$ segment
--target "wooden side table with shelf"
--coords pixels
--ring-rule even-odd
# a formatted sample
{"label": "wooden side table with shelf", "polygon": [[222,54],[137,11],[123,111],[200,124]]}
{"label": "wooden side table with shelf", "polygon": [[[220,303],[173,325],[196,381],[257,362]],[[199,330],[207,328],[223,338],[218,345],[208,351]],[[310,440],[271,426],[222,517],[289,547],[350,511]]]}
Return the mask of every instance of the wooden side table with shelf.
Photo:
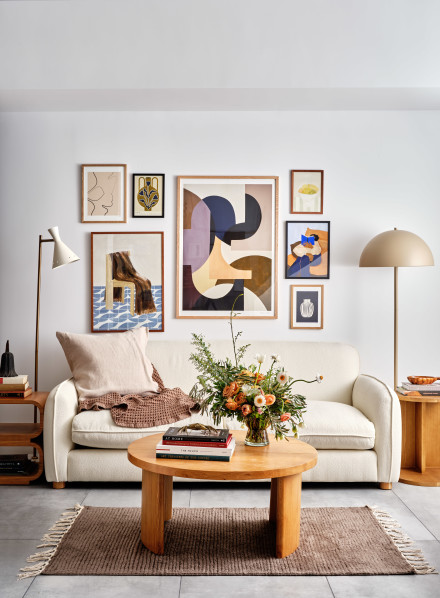
{"label": "wooden side table with shelf", "polygon": [[0,474],[0,485],[25,485],[38,478],[43,472],[44,465],[43,442],[44,408],[49,392],[34,392],[25,398],[10,396],[4,396],[0,397],[0,405],[12,405],[12,404],[33,406],[35,410],[38,409],[40,416],[40,421],[35,423],[0,423],[0,446],[5,447],[30,447],[35,450],[38,455],[38,461],[32,461],[28,473],[6,474]]}
{"label": "wooden side table with shelf", "polygon": [[440,396],[429,396],[403,395],[396,391],[400,402],[402,414],[402,461],[399,482],[421,486],[440,486]]}

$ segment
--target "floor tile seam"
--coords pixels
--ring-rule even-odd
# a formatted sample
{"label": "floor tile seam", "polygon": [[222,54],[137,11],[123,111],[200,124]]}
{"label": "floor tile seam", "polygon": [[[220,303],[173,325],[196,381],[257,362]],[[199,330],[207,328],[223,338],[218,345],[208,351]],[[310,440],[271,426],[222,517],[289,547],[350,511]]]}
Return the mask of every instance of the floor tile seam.
{"label": "floor tile seam", "polygon": [[440,538],[425,525],[425,524],[411,508],[401,497],[392,490],[393,493],[399,500],[419,522],[433,537],[437,542],[440,542]]}
{"label": "floor tile seam", "polygon": [[329,580],[328,576],[325,576],[325,578],[328,584],[330,590],[333,597],[334,598],[335,598],[335,595],[331,586],[330,580]]}
{"label": "floor tile seam", "polygon": [[36,578],[37,577],[34,577],[29,585],[22,596],[22,598],[25,598],[26,596],[26,595],[33,584],[35,582]]}

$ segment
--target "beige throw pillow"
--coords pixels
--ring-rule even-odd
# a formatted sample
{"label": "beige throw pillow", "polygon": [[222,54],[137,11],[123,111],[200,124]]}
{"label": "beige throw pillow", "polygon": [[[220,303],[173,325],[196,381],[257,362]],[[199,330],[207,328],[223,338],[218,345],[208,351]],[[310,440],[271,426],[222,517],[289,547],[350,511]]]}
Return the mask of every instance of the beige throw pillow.
{"label": "beige throw pillow", "polygon": [[80,334],[57,332],[56,335],[63,349],[73,375],[76,388],[80,398],[101,396],[109,392],[116,392],[122,394],[142,394],[153,391],[158,392],[158,384],[152,379],[153,371],[152,364],[146,356],[146,349],[148,338],[148,330],[144,328],[139,328],[122,333],[90,334]]}

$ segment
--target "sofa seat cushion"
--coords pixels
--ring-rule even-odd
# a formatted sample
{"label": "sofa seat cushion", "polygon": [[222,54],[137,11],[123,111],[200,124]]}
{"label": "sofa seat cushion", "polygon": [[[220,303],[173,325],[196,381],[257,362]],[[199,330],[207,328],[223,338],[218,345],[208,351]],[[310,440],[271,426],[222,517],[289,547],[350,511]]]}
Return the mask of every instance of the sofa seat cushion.
{"label": "sofa seat cushion", "polygon": [[375,429],[373,423],[354,407],[343,403],[324,401],[307,401],[307,410],[304,415],[304,426],[298,430],[300,439],[318,449],[325,449],[366,450],[374,448],[375,438]]}
{"label": "sofa seat cushion", "polygon": [[[72,438],[73,442],[79,445],[88,447],[110,449],[126,449],[131,442],[140,438],[156,433],[165,431],[173,424],[169,424],[150,428],[128,428],[117,426],[114,422],[111,415],[110,410],[101,410],[99,411],[84,411],[79,413],[73,418],[72,427]],[[198,422],[214,426],[213,421],[205,415],[195,414],[190,417],[174,424],[182,426]],[[240,422],[229,420],[228,427],[232,429],[240,429]]]}

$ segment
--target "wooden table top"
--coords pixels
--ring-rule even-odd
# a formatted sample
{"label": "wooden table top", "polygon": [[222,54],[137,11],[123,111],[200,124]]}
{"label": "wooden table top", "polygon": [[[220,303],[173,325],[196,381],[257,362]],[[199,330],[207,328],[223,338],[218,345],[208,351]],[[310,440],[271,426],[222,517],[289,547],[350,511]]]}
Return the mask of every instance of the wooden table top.
{"label": "wooden table top", "polygon": [[396,393],[400,401],[410,402],[415,403],[436,403],[440,402],[440,395],[434,395],[424,396],[415,394],[411,395],[412,394],[404,395],[399,392],[396,389]]}
{"label": "wooden table top", "polygon": [[131,443],[128,448],[128,458],[131,463],[147,471],[168,476],[176,476],[186,478],[214,480],[247,480],[273,478],[295,475],[312,468],[317,464],[318,452],[311,446],[296,439],[276,441],[274,435],[270,434],[270,444],[264,447],[251,447],[244,444],[246,431],[231,431],[236,440],[236,447],[230,462],[175,459],[157,459],[155,455],[156,445],[162,439],[163,433],[156,434],[139,439]]}

